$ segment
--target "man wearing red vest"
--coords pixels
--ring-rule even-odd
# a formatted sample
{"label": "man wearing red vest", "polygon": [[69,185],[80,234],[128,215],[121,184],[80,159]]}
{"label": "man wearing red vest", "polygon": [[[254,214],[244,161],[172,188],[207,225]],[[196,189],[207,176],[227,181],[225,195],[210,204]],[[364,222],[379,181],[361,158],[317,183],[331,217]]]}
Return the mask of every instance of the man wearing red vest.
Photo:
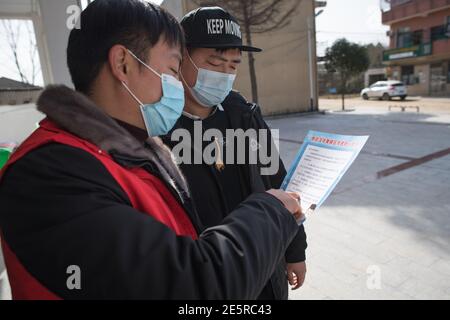
{"label": "man wearing red vest", "polygon": [[[4,256],[14,299],[254,299],[261,292],[298,230],[296,220],[301,214],[297,196],[277,190],[252,194],[218,225],[198,234],[202,227],[191,203],[189,189],[170,152],[157,137],[168,133],[181,114],[184,104],[184,92],[178,76],[184,42],[182,31],[175,19],[161,8],[140,0],[96,0],[82,13],[80,28],[71,31],[67,51],[68,65],[76,91],[63,86],[55,86],[45,89],[38,102],[38,109],[46,115],[40,126],[14,153],[0,173],[0,226]],[[144,128],[148,134],[141,135]]]}

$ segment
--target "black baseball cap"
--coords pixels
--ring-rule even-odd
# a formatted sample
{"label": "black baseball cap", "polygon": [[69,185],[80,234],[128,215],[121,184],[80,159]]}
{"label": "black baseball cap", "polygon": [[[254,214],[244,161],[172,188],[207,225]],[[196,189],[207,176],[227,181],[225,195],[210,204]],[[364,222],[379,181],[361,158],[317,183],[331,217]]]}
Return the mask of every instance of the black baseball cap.
{"label": "black baseball cap", "polygon": [[186,43],[187,47],[196,48],[237,48],[243,51],[259,52],[263,49],[243,45],[241,29],[236,19],[230,13],[219,7],[201,7],[190,12],[183,17],[181,24],[184,30],[186,38]]}

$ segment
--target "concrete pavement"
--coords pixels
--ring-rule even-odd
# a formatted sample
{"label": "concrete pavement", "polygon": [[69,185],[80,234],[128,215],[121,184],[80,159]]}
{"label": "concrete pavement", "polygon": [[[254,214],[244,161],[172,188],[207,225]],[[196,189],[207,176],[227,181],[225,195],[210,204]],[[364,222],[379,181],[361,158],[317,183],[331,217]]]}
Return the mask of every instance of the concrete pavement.
{"label": "concrete pavement", "polygon": [[[281,149],[282,157],[286,164],[290,164],[308,130],[314,130],[344,134],[371,136],[363,152],[355,162],[334,192],[316,215],[310,218],[305,225],[308,236],[308,269],[307,280],[302,288],[291,293],[291,299],[450,299],[450,150],[450,108],[428,113],[398,112],[388,112],[385,105],[363,106],[359,108],[354,100],[355,112],[331,113],[320,115],[281,118],[268,121],[274,129],[280,127]],[[377,173],[405,163],[411,166],[386,177],[378,177]],[[416,160],[445,149],[448,155],[423,163]],[[450,99],[446,105],[450,107]]]}

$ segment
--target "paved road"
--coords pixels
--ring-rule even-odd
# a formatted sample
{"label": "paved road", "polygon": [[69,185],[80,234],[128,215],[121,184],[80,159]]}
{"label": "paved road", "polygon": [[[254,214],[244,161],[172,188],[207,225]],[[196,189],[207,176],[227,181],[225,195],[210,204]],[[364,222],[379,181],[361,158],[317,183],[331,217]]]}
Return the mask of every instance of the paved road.
{"label": "paved road", "polygon": [[[450,299],[450,100],[437,112],[424,113],[406,112],[387,112],[386,105],[375,104],[357,107],[358,99],[353,102],[354,112],[336,113],[309,116],[281,118],[270,121],[271,127],[280,129],[282,159],[289,165],[308,130],[316,130],[337,133],[371,136],[367,146],[320,211],[305,223],[309,239],[308,260],[308,275],[304,287],[290,295],[293,299]],[[390,168],[394,168],[389,176],[379,178],[379,174]]]}

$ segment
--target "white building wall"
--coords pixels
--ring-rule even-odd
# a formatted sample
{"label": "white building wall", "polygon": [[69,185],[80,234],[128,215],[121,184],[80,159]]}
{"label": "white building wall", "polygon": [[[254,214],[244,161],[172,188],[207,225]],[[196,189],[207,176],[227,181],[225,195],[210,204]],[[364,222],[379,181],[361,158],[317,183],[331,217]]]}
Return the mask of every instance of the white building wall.
{"label": "white building wall", "polygon": [[170,13],[176,17],[179,22],[183,16],[185,11],[183,7],[183,1],[179,0],[178,1],[164,0],[161,4],[161,6],[168,10]]}
{"label": "white building wall", "polygon": [[71,31],[67,25],[68,20],[71,20],[72,11],[67,12],[70,6],[78,5],[77,0],[39,0],[39,9],[38,20],[35,24],[37,27],[38,45],[42,64],[46,67],[48,74],[45,80],[46,84],[54,83],[57,84],[64,84],[68,86],[73,87],[69,72],[67,67],[66,56],[66,51],[69,34]]}

